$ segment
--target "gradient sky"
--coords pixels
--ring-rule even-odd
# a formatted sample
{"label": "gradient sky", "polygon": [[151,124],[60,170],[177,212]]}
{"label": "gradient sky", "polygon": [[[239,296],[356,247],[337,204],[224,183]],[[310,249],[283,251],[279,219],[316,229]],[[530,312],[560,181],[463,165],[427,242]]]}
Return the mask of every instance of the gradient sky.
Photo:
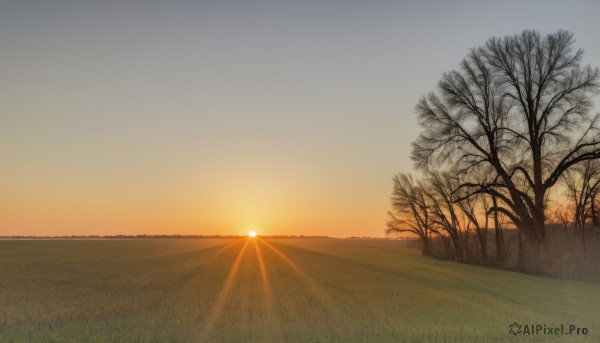
{"label": "gradient sky", "polygon": [[500,1],[493,4],[482,1],[294,1],[18,1],[0,1],[0,157],[0,235],[175,234],[245,234],[252,226],[261,234],[290,234],[346,236],[383,236],[394,173],[411,171],[410,144],[419,132],[413,109],[419,98],[433,89],[443,72],[456,68],[469,49],[480,45],[492,36],[503,36],[534,28],[546,33],[562,28],[574,32],[579,47],[585,48],[585,62],[600,66],[600,4],[596,1]]}

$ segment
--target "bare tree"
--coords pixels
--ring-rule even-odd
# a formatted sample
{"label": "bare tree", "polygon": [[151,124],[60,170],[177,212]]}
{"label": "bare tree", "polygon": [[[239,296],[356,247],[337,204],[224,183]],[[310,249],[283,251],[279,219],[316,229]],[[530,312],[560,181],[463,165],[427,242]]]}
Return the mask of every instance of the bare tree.
{"label": "bare tree", "polygon": [[458,185],[457,180],[451,177],[449,173],[429,172],[427,175],[427,187],[423,190],[429,202],[429,206],[432,217],[431,221],[438,231],[445,233],[450,237],[454,248],[454,258],[459,261],[463,261],[465,257],[467,245],[466,238],[462,237],[466,229],[462,215],[462,213],[455,203],[454,193]]}
{"label": "bare tree", "polygon": [[550,216],[550,222],[555,223],[561,226],[565,231],[571,226],[572,222],[572,216],[571,211],[568,206],[562,205],[563,206],[558,206],[553,209]]}
{"label": "bare tree", "polygon": [[[600,115],[591,116],[591,97],[600,90],[598,69],[580,65],[583,51],[574,49],[573,34],[561,30],[544,36],[535,31],[525,31],[517,35],[501,38],[491,38],[481,47],[472,49],[462,62],[459,70],[445,73],[438,84],[438,92],[429,94],[420,101],[416,108],[423,131],[413,145],[412,157],[419,168],[426,169],[432,165],[456,167],[466,180],[459,188],[469,190],[463,199],[483,193],[490,195],[498,201],[488,210],[506,215],[525,237],[536,243],[545,241],[545,210],[548,191],[555,185],[563,173],[581,162],[600,158]],[[482,171],[496,177],[491,181],[476,179],[473,175],[481,175]]]}
{"label": "bare tree", "polygon": [[389,219],[387,223],[388,228],[386,234],[408,232],[417,235],[421,240],[423,244],[423,255],[431,255],[430,243],[431,229],[431,221],[428,202],[424,194],[424,187],[418,182],[414,181],[411,175],[401,173],[393,178],[394,184],[394,190],[391,198],[392,206],[392,211],[388,212]]}
{"label": "bare tree", "polygon": [[592,194],[591,198],[590,207],[591,205],[590,214],[592,223],[592,227],[597,230],[600,226],[600,212],[599,214],[598,210],[600,207],[598,196],[598,195],[600,191],[600,187],[595,187]]}
{"label": "bare tree", "polygon": [[488,258],[487,244],[488,236],[489,218],[488,211],[490,207],[490,201],[486,195],[481,194],[480,196],[466,198],[462,201],[458,202],[458,206],[469,220],[475,231],[477,241],[479,249],[480,264],[487,264]]}
{"label": "bare tree", "polygon": [[580,164],[566,171],[562,177],[567,188],[566,193],[568,198],[571,202],[573,207],[572,218],[573,227],[581,236],[582,241],[585,247],[585,235],[586,223],[592,222],[596,216],[595,211],[596,206],[595,202],[595,198],[600,188],[600,165],[597,160],[591,160]]}

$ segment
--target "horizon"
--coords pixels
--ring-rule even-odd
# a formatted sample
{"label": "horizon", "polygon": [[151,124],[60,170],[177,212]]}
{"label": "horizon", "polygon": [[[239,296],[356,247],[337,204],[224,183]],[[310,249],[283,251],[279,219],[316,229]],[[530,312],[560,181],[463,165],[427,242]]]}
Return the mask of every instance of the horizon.
{"label": "horizon", "polygon": [[[582,63],[600,67],[600,46],[596,43],[600,25],[593,14],[600,12],[600,4],[590,1],[563,3],[529,2],[525,5],[515,1],[492,4],[471,1],[408,4],[377,2],[280,3],[261,1],[230,4],[175,1],[165,4],[135,0],[121,3],[19,1],[0,5],[1,44],[5,47],[0,68],[5,80],[0,88],[3,107],[0,150],[5,158],[0,197],[0,236],[181,235],[242,235],[253,230],[261,236],[291,235],[383,238],[395,173],[414,171],[409,150],[419,131],[414,107],[422,96],[435,89],[441,74],[457,68],[470,49],[495,36],[509,36],[531,28],[546,34],[563,28],[574,33],[577,47],[585,50]],[[600,111],[600,97],[594,97],[594,113]],[[489,13],[511,20],[489,21]]]}
{"label": "horizon", "polygon": [[383,239],[402,240],[406,239],[417,240],[417,238],[411,237],[377,237],[361,236],[363,237],[353,236],[344,237],[309,235],[296,235],[292,234],[280,235],[263,235],[249,236],[248,234],[244,235],[189,235],[167,234],[157,234],[153,235],[141,234],[136,235],[81,235],[59,236],[0,236],[0,239],[46,239],[52,239],[56,238],[67,239],[71,238],[75,239],[80,238],[84,239],[87,238],[105,238],[109,239],[118,238],[158,239],[172,239],[222,239],[245,238],[251,239],[255,237],[273,239],[285,238],[296,239]]}

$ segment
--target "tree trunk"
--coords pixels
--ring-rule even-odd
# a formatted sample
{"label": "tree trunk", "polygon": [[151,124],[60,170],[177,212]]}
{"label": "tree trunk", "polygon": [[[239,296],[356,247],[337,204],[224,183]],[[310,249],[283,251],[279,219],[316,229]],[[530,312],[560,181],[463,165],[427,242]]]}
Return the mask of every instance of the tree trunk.
{"label": "tree trunk", "polygon": [[518,231],[518,267],[521,271],[523,269],[524,265],[524,248],[523,241],[522,232],[519,228]]}
{"label": "tree trunk", "polygon": [[454,250],[455,260],[458,261],[462,261],[462,251],[461,247],[460,236],[457,235],[459,234],[454,234],[452,236],[451,235],[454,246]]}
{"label": "tree trunk", "polygon": [[487,232],[488,228],[489,220],[488,216],[486,215],[485,223],[485,227],[481,230],[479,239],[480,241],[481,257],[481,261],[482,265],[488,264],[487,263]]}
{"label": "tree trunk", "polygon": [[536,243],[544,243],[546,235],[545,230],[545,217],[544,208],[545,210],[544,197],[545,193],[543,189],[539,189],[535,191],[535,205],[533,217],[534,233],[534,237],[532,237]]}
{"label": "tree trunk", "polygon": [[600,225],[598,216],[597,218],[596,207],[596,199],[595,201],[596,196],[596,192],[594,192],[591,198],[591,210],[592,222],[592,226],[596,228]]}
{"label": "tree trunk", "polygon": [[[505,258],[504,247],[504,243],[502,230],[500,226],[498,217],[498,213],[496,210],[494,213],[495,239],[496,243],[496,263],[499,265],[503,265]],[[494,208],[497,207],[497,200],[494,195],[492,198]]]}
{"label": "tree trunk", "polygon": [[429,237],[427,236],[423,236],[422,238],[423,246],[422,255],[426,256],[430,256],[431,254],[431,250]]}
{"label": "tree trunk", "polygon": [[[534,213],[532,214],[534,227],[532,228],[533,238],[536,243],[542,243],[545,239],[545,215],[544,211],[545,205],[544,201],[545,191],[542,176],[542,157],[541,146],[533,140],[534,144],[532,145],[533,169],[533,173],[534,183],[533,187],[534,195]],[[530,114],[535,118],[534,111],[530,110]]]}
{"label": "tree trunk", "polygon": [[587,252],[586,244],[585,231],[585,225],[583,225],[581,229],[581,237],[583,249],[585,255]]}

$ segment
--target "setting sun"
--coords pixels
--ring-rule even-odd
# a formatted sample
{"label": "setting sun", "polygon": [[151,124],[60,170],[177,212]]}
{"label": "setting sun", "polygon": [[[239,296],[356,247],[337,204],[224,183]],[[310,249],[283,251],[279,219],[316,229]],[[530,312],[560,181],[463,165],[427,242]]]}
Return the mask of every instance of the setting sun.
{"label": "setting sun", "polygon": [[249,237],[256,237],[257,233],[254,231],[250,231],[248,234]]}

